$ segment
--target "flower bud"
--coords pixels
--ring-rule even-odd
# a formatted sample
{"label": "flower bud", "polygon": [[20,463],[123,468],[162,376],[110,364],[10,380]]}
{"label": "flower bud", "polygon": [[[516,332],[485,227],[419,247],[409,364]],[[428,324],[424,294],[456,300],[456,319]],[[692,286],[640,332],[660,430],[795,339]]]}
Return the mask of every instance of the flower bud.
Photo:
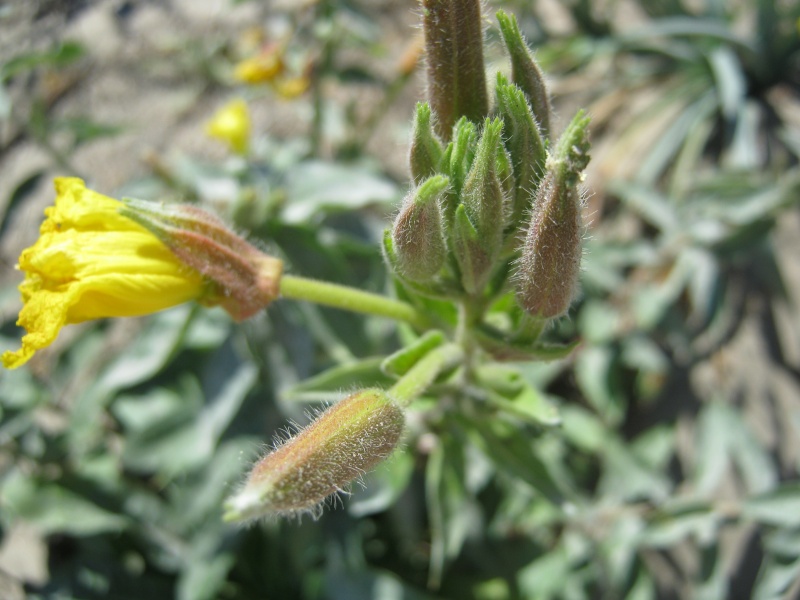
{"label": "flower bud", "polygon": [[449,228],[453,220],[455,211],[459,203],[460,194],[475,154],[475,146],[478,138],[476,125],[465,118],[461,118],[455,125],[453,133],[453,140],[445,148],[441,162],[442,169],[450,178],[450,187],[442,201],[442,205],[445,227]]}
{"label": "flower bud", "polygon": [[435,136],[431,127],[431,110],[429,104],[420,102],[416,106],[409,160],[412,178],[415,184],[419,184],[427,178],[435,174],[442,157],[443,150],[441,144]]}
{"label": "flower bud", "polygon": [[510,223],[516,226],[530,208],[531,191],[536,189],[543,175],[546,153],[545,144],[524,94],[519,87],[509,82],[499,73],[496,89],[498,111],[504,122],[504,135],[511,158],[513,170],[513,183],[514,191],[511,195]]}
{"label": "flower bud", "polygon": [[392,240],[396,258],[396,264],[402,274],[412,280],[423,282],[435,276],[444,264],[446,253],[443,231],[440,202],[449,185],[449,178],[439,175],[435,175],[424,182],[407,196],[393,227]]}
{"label": "flower bud", "polygon": [[475,148],[478,137],[476,125],[466,118],[461,118],[454,127],[452,149],[450,153],[449,170],[451,181],[457,194],[460,194],[475,155]]}
{"label": "flower bud", "polygon": [[291,515],[307,512],[318,514],[320,502],[334,493],[344,491],[349,484],[387,458],[398,445],[404,429],[404,413],[381,389],[367,389],[353,394],[331,407],[294,437],[284,442],[255,464],[241,490],[226,501],[224,518],[230,522],[270,515]]}
{"label": "flower bud", "polygon": [[477,232],[486,254],[491,258],[497,254],[500,248],[504,222],[504,195],[497,171],[499,152],[504,152],[501,142],[502,121],[496,118],[486,120],[477,151],[463,188],[461,196],[466,213]]}
{"label": "flower bud", "polygon": [[581,221],[581,201],[578,186],[582,172],[589,160],[587,130],[589,119],[580,110],[560,139],[555,154],[548,158],[545,176],[537,191],[531,220],[516,271],[518,303],[532,316],[542,318],[556,318],[567,311],[576,291],[580,267],[582,226]]}
{"label": "flower bud", "polygon": [[449,142],[455,123],[463,116],[477,123],[488,114],[488,100],[483,53],[483,35],[479,0],[422,0],[429,101],[436,117],[436,130],[441,139]]}
{"label": "flower bud", "polygon": [[453,252],[461,273],[461,282],[464,289],[469,295],[476,295],[482,290],[491,275],[492,261],[483,244],[479,233],[471,221],[463,204],[460,204],[455,212],[451,232],[453,248]]}
{"label": "flower bud", "polygon": [[523,91],[527,97],[543,137],[547,139],[551,132],[551,105],[548,91],[543,74],[523,38],[514,15],[507,14],[499,9],[496,14],[505,46],[511,58],[512,72],[512,80]]}
{"label": "flower bud", "polygon": [[183,263],[200,273],[214,285],[215,292],[204,298],[203,303],[209,305],[221,305],[235,320],[243,320],[252,316],[265,307],[278,296],[282,269],[282,261],[265,254],[234,233],[218,218],[196,207],[188,205],[171,205],[125,198],[119,213],[149,230]]}

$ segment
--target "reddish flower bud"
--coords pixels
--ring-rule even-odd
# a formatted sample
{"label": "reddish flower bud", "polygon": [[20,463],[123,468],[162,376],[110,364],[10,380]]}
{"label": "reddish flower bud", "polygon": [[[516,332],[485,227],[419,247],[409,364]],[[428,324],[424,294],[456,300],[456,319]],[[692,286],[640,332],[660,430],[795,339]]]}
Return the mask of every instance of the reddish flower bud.
{"label": "reddish flower bud", "polygon": [[215,293],[203,299],[203,303],[209,305],[221,305],[235,320],[243,320],[252,316],[278,297],[283,261],[265,254],[233,232],[217,217],[196,207],[188,205],[170,205],[123,198],[124,206],[119,212],[149,230],[170,249],[180,261],[202,274],[215,286]]}
{"label": "reddish flower bud", "polygon": [[545,176],[537,191],[530,223],[516,270],[518,303],[531,315],[541,318],[554,318],[566,313],[577,289],[582,248],[581,200],[578,188],[582,172],[589,160],[587,130],[589,120],[581,110],[575,117],[559,140],[555,153],[547,159]]}
{"label": "reddish flower bud", "polygon": [[396,254],[396,264],[401,274],[415,281],[426,281],[435,276],[445,263],[446,253],[440,203],[449,186],[448,178],[437,174],[422,183],[419,188],[409,193],[395,221],[392,232],[393,247]]}
{"label": "reddish flower bud", "polygon": [[505,46],[511,58],[512,72],[512,80],[525,93],[531,106],[538,125],[544,138],[549,138],[551,131],[551,106],[549,92],[542,72],[525,42],[517,24],[516,17],[499,10],[496,14]]}
{"label": "reddish flower bud", "polygon": [[241,490],[226,501],[225,520],[236,521],[270,515],[292,515],[307,512],[319,514],[320,503],[332,494],[344,491],[349,484],[387,458],[398,445],[404,429],[404,413],[381,389],[367,389],[350,395],[324,412],[311,424],[256,463]]}
{"label": "reddish flower bud", "polygon": [[486,84],[483,51],[483,34],[479,0],[422,0],[429,101],[436,117],[437,134],[445,141],[449,141],[455,124],[462,116],[479,123],[488,113],[489,102]]}

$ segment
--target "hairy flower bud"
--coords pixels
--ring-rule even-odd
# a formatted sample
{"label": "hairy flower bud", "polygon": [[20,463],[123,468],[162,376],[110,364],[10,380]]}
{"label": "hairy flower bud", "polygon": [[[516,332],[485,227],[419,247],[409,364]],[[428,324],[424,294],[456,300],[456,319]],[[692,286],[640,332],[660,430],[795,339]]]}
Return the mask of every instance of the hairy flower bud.
{"label": "hairy flower bud", "polygon": [[532,197],[532,191],[536,190],[543,175],[546,155],[545,144],[540,131],[533,117],[530,107],[522,90],[517,86],[508,82],[504,76],[499,73],[496,89],[498,111],[504,122],[504,135],[511,158],[513,169],[513,183],[514,191],[511,196],[510,223],[516,226],[530,208],[529,202]]}
{"label": "hairy flower bud", "polygon": [[526,95],[530,103],[535,117],[544,138],[548,138],[551,133],[551,107],[549,94],[542,71],[534,59],[519,29],[515,16],[500,10],[496,14],[505,46],[511,58],[512,72],[512,80]]}
{"label": "hairy flower bud", "polygon": [[451,230],[453,252],[461,273],[461,282],[465,291],[472,295],[478,294],[483,288],[490,276],[492,267],[492,259],[485,248],[477,229],[471,221],[463,204],[460,204],[455,212]]}
{"label": "hairy flower bud", "polygon": [[419,184],[427,178],[435,174],[442,157],[443,151],[441,144],[434,134],[431,125],[431,108],[427,103],[421,102],[416,105],[409,159],[412,178],[415,184]]}
{"label": "hairy flower bud", "polygon": [[210,305],[221,305],[235,320],[243,320],[252,316],[265,307],[278,296],[282,269],[282,261],[265,254],[233,232],[218,218],[196,207],[188,205],[171,205],[131,199],[123,199],[124,206],[120,209],[120,213],[150,231],[183,263],[201,274],[213,284],[215,293],[203,299],[203,303]]}
{"label": "hairy flower bud", "polygon": [[317,513],[321,502],[334,493],[344,491],[349,484],[388,457],[399,443],[404,429],[404,413],[381,389],[368,389],[354,393],[325,411],[311,424],[256,463],[241,490],[226,501],[224,518],[230,522],[270,515],[291,515],[306,512]]}
{"label": "hairy flower bud", "polygon": [[491,257],[499,252],[504,224],[504,195],[497,171],[499,152],[505,152],[500,142],[503,125],[501,119],[486,120],[476,154],[464,185],[461,196],[467,215],[478,233],[487,255]]}
{"label": "hairy flower bud", "polygon": [[435,276],[444,264],[446,253],[443,231],[440,202],[449,185],[449,178],[440,175],[436,175],[426,180],[415,190],[409,193],[394,223],[392,235],[392,240],[396,258],[396,264],[402,274],[412,280],[423,282]]}
{"label": "hairy flower bud", "polygon": [[531,220],[516,271],[518,303],[530,314],[539,318],[556,318],[567,311],[576,291],[582,250],[581,241],[582,232],[579,184],[582,172],[589,160],[587,130],[589,119],[580,110],[560,139],[555,154],[548,158],[545,176],[537,191]]}
{"label": "hairy flower bud", "polygon": [[483,35],[479,0],[422,0],[422,11],[427,65],[428,95],[431,106],[437,118],[436,124],[437,132],[441,139],[449,141],[455,123],[463,116],[479,123],[488,113],[488,95],[486,86],[483,50]]}

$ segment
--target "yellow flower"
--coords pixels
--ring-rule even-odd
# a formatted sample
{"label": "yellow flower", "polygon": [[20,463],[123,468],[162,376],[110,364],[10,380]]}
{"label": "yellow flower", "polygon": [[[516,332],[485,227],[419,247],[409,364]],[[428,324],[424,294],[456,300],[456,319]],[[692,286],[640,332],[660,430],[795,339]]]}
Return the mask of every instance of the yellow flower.
{"label": "yellow flower", "polygon": [[78,178],[58,178],[54,181],[57,194],[55,205],[45,210],[47,218],[41,226],[40,237],[34,245],[21,253],[18,268],[25,272],[25,279],[19,287],[24,305],[16,323],[27,330],[20,350],[4,352],[1,360],[6,368],[16,368],[28,361],[35,352],[51,344],[63,326],[98,318],[137,316],[159,311],[205,295],[208,285],[200,273],[186,266],[151,232],[119,213],[123,203],[90,190]]}
{"label": "yellow flower", "polygon": [[227,143],[235,153],[246,154],[248,149],[251,130],[251,123],[248,109],[244,100],[236,99],[223,106],[206,125],[206,134]]}
{"label": "yellow flower", "polygon": [[306,92],[310,85],[310,81],[308,77],[304,76],[299,77],[278,79],[272,83],[273,88],[278,95],[287,100],[295,98]]}
{"label": "yellow flower", "polygon": [[260,54],[244,60],[240,62],[235,66],[234,73],[234,78],[239,81],[249,84],[257,84],[272,81],[284,71],[283,50],[279,44],[271,44],[263,50]]}

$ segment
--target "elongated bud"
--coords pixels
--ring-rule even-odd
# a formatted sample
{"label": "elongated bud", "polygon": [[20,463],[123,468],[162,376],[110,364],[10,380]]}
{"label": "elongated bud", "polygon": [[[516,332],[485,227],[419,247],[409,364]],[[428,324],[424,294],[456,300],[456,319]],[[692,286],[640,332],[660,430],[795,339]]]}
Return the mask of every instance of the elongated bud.
{"label": "elongated bud", "polygon": [[446,227],[449,227],[452,222],[455,211],[459,203],[460,195],[468,173],[474,159],[476,143],[478,139],[477,127],[465,117],[458,120],[454,128],[453,139],[447,146],[442,157],[442,170],[448,174],[450,181],[450,187],[444,199],[442,204]]}
{"label": "elongated bud", "polygon": [[435,174],[442,158],[443,150],[441,143],[434,135],[431,124],[431,109],[427,103],[419,102],[416,107],[412,136],[409,159],[412,178],[415,184],[419,184],[429,177]]}
{"label": "elongated bud", "polygon": [[220,219],[196,207],[188,205],[171,205],[132,199],[123,199],[123,206],[119,212],[152,232],[183,263],[199,272],[213,284],[216,292],[202,301],[208,305],[221,305],[235,320],[243,320],[252,316],[265,307],[278,296],[282,269],[282,261],[265,254],[230,230]]}
{"label": "elongated bud", "polygon": [[549,94],[543,74],[528,47],[519,29],[516,17],[508,14],[499,9],[496,14],[505,46],[511,58],[512,72],[512,80],[527,96],[535,118],[545,139],[551,135],[551,106]]}
{"label": "elongated bud", "polygon": [[584,169],[589,160],[587,130],[589,118],[580,110],[560,139],[554,155],[548,158],[545,176],[536,194],[532,217],[516,272],[518,303],[532,316],[542,318],[554,318],[566,313],[576,292],[580,266],[582,230],[580,208],[581,201],[578,187]]}
{"label": "elongated bud", "polygon": [[504,199],[503,190],[497,171],[499,152],[504,152],[501,142],[502,121],[496,118],[486,120],[476,154],[463,188],[461,196],[467,215],[477,231],[486,253],[490,257],[495,256],[500,249],[502,232],[504,227]]}
{"label": "elongated bud", "polygon": [[514,176],[513,181],[514,191],[511,197],[510,223],[517,225],[530,208],[529,204],[532,197],[532,191],[537,189],[543,175],[546,155],[545,144],[524,94],[518,86],[509,83],[503,75],[499,74],[496,89],[498,111],[504,122],[504,135],[511,158]]}
{"label": "elongated bud", "polygon": [[465,182],[467,175],[475,156],[475,148],[478,138],[477,127],[465,117],[459,120],[454,128],[452,147],[452,152],[450,153],[449,170],[451,181],[459,195]]}
{"label": "elongated bud", "polygon": [[350,483],[388,457],[399,443],[404,429],[404,413],[381,389],[367,389],[353,394],[331,407],[297,435],[286,441],[255,464],[241,490],[226,501],[224,519],[232,522],[270,515],[291,515],[306,512],[318,513],[320,503],[330,495],[344,490]]}
{"label": "elongated bud", "polygon": [[423,282],[435,276],[444,264],[446,253],[440,203],[443,196],[449,186],[449,178],[440,175],[436,175],[426,180],[415,190],[409,193],[394,223],[392,236],[393,246],[396,256],[396,263],[402,274],[412,280]]}
{"label": "elongated bud", "polygon": [[468,215],[465,207],[462,203],[455,212],[451,230],[451,237],[454,255],[461,273],[461,282],[465,291],[472,295],[478,294],[483,288],[491,275],[492,263],[492,258],[486,250],[480,235]]}
{"label": "elongated bud", "polygon": [[486,85],[483,52],[483,35],[479,0],[422,0],[423,24],[427,65],[428,97],[434,113],[437,117],[436,130],[441,139],[449,141],[455,124],[462,116],[479,123],[488,113],[488,95]]}

